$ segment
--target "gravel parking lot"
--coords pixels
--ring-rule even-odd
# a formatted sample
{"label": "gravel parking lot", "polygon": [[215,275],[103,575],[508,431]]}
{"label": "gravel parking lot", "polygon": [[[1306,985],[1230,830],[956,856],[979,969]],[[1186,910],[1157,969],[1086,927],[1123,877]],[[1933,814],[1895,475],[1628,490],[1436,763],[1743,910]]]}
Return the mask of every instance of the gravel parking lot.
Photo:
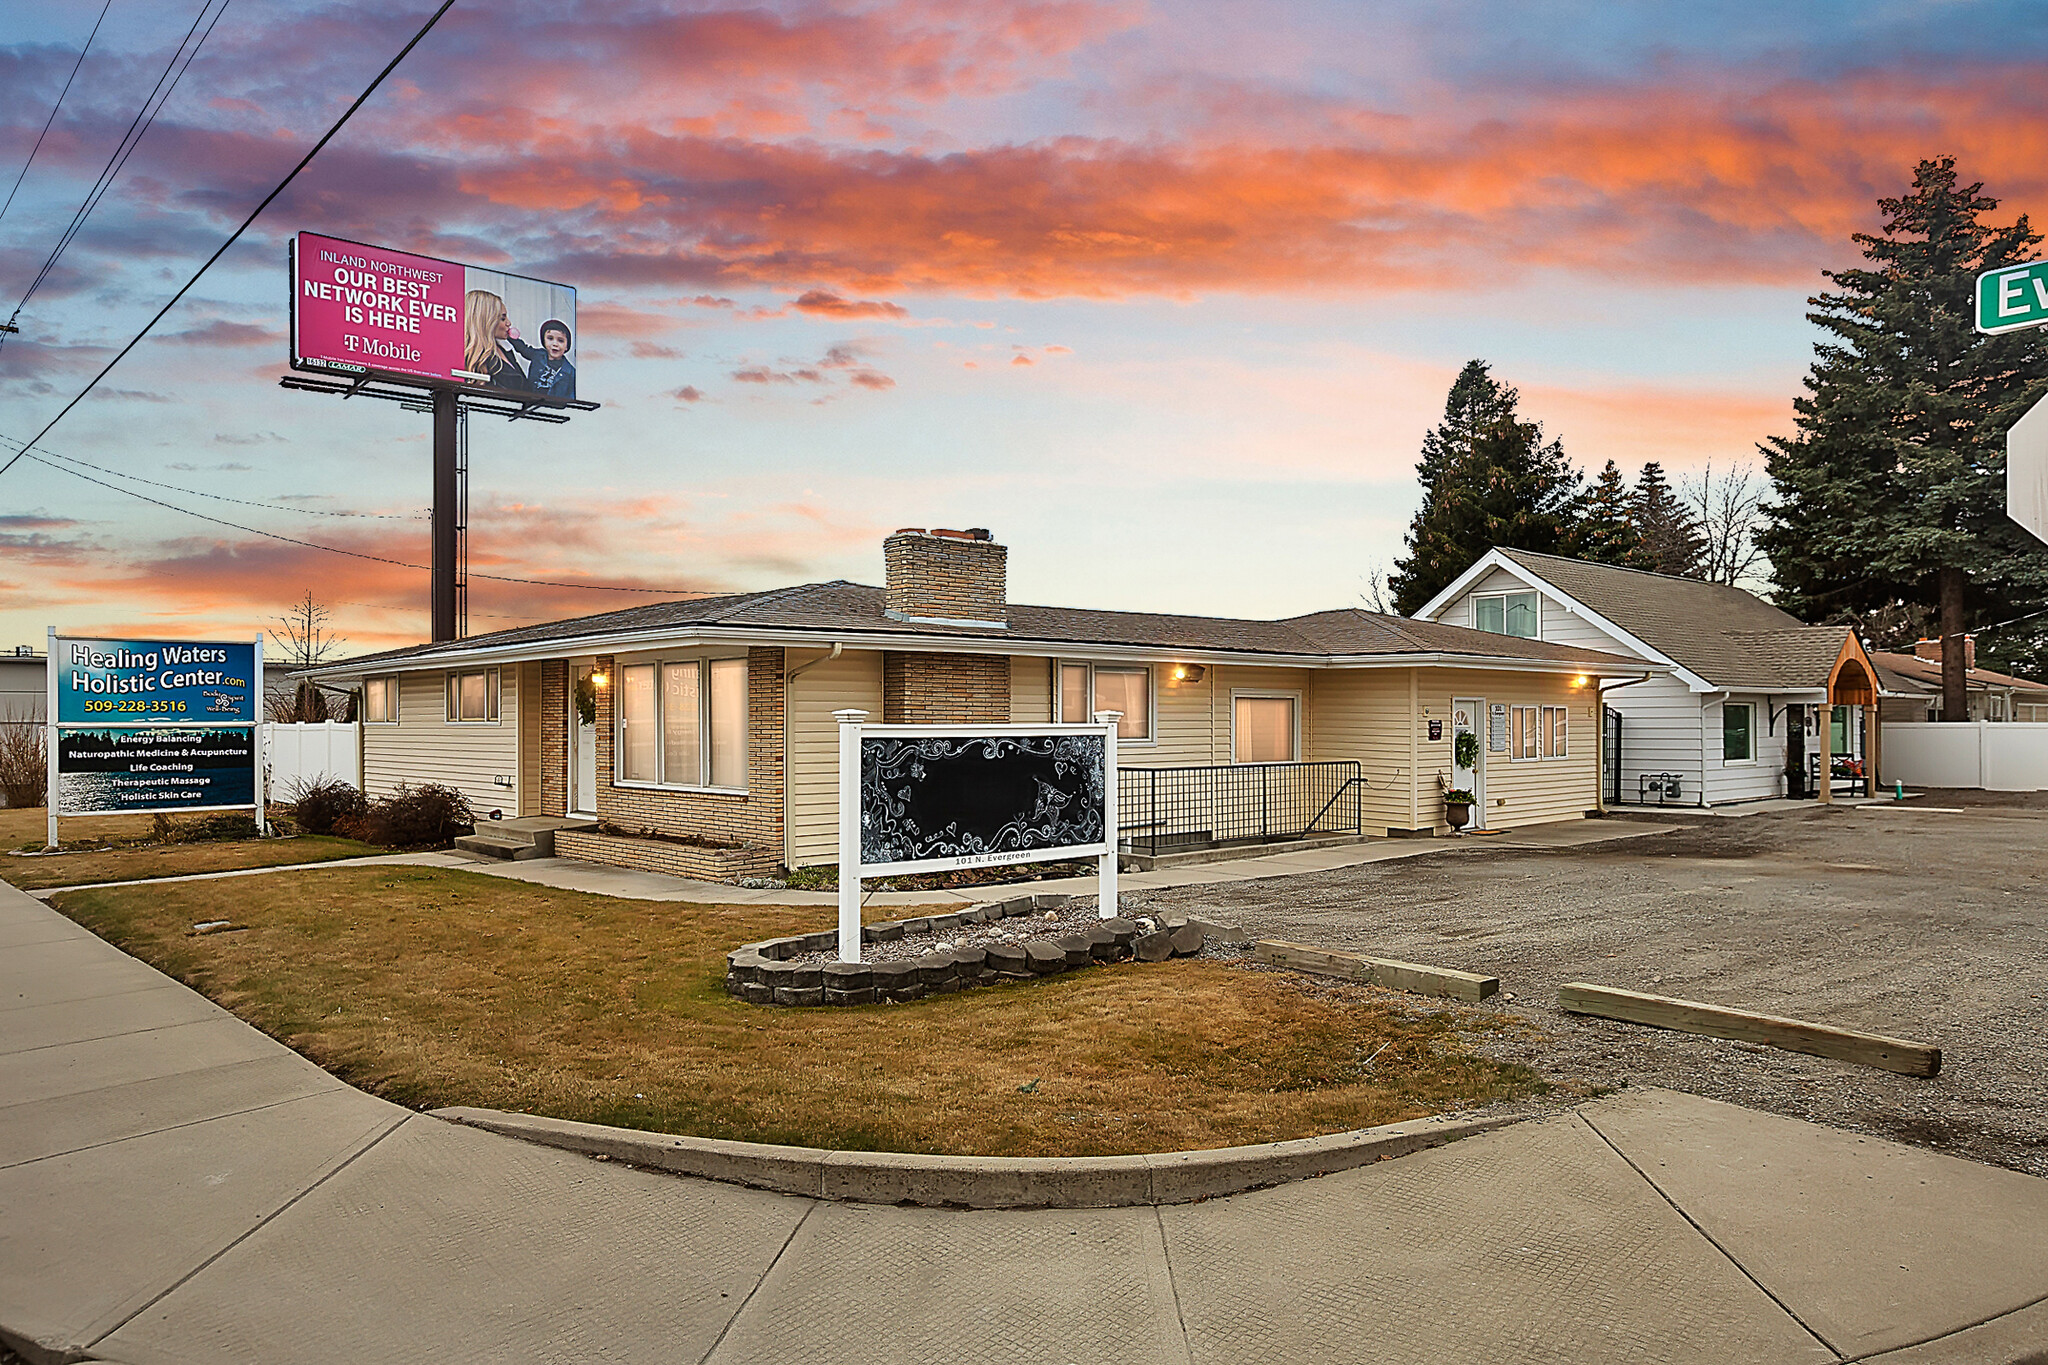
{"label": "gravel parking lot", "polygon": [[[2037,798],[1970,796],[1961,814],[1923,808],[1966,803],[1955,793],[1933,793],[1904,807],[1814,809],[1677,823],[1641,838],[1574,849],[1519,851],[1466,839],[1424,856],[1323,873],[1149,893],[1144,904],[1235,919],[1253,934],[1497,975],[1503,994],[1476,1008],[1522,1015],[1535,1028],[1490,1044],[1573,1089],[1631,1084],[1662,1086],[1912,1143],[2044,1176],[2048,1169],[2048,811]],[[1771,1049],[1559,1013],[1556,988],[1572,979],[1729,1005],[1937,1043],[1945,1050],[1942,1074],[1925,1080]]]}

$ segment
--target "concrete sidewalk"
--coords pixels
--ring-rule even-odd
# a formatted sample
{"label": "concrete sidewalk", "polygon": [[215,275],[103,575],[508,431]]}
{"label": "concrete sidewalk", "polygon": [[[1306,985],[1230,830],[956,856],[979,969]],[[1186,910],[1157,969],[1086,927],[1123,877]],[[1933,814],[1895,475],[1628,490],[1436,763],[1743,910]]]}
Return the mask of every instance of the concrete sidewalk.
{"label": "concrete sidewalk", "polygon": [[[1683,827],[1672,824],[1605,820],[1562,823],[1453,839],[1372,839],[1262,856],[1119,874],[1120,890],[1133,891],[1226,883],[1322,871],[1431,854],[1482,849],[1520,850],[1576,847],[1641,837]],[[574,891],[634,899],[705,904],[837,905],[836,892],[742,887],[554,857],[502,862],[448,851],[389,855],[151,879],[163,883],[228,879],[307,870],[394,865],[452,868]],[[910,906],[958,907],[1035,893],[1095,896],[1094,876],[970,887],[944,891],[866,892],[863,904],[879,908]],[[127,883],[101,883],[77,887],[48,888],[32,893],[42,900],[63,891]]]}
{"label": "concrete sidewalk", "polygon": [[1200,1204],[1079,1211],[971,1212],[828,1203],[631,1170],[450,1125],[361,1094],[22,893],[0,887],[0,1337],[31,1358],[151,1362],[433,1360],[691,1361],[1346,1362],[2017,1362],[2048,1348],[2048,1181],[1668,1092],[1633,1093],[1359,1170]]}

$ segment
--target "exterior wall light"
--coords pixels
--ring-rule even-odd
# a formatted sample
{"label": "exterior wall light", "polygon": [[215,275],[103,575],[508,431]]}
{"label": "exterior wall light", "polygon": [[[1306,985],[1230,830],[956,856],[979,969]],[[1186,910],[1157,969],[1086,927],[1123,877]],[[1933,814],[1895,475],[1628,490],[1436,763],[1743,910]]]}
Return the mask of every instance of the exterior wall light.
{"label": "exterior wall light", "polygon": [[1584,688],[1589,684],[1590,680],[1588,675],[1581,674],[1574,677],[1571,684],[1576,688]]}
{"label": "exterior wall light", "polygon": [[608,674],[600,670],[589,675],[589,680],[595,688],[602,689],[607,688],[609,680]]}
{"label": "exterior wall light", "polygon": [[1179,664],[1172,667],[1171,676],[1176,683],[1199,683],[1205,675],[1205,667],[1201,665]]}

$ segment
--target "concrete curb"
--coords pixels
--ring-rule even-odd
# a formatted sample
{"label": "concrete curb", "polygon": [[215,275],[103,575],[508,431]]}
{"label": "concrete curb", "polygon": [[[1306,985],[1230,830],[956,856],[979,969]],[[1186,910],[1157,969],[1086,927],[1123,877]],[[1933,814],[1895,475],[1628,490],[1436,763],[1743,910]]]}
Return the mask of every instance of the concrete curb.
{"label": "concrete curb", "polygon": [[1526,1114],[1462,1119],[1434,1117],[1310,1138],[1233,1148],[1102,1157],[1052,1158],[971,1157],[816,1149],[677,1136],[470,1107],[431,1110],[436,1118],[536,1143],[674,1173],[793,1195],[851,1202],[981,1209],[1098,1208],[1187,1203],[1343,1171],[1517,1123]]}

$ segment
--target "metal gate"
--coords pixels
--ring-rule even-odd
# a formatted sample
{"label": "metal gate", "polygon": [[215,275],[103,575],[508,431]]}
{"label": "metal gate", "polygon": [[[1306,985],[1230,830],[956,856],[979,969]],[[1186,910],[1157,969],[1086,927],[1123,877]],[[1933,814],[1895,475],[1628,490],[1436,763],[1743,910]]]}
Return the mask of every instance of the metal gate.
{"label": "metal gate", "polygon": [[1621,803],[1622,781],[1622,713],[1610,706],[1603,706],[1603,739],[1602,746],[1603,776],[1608,792],[1608,804],[1617,805]]}

